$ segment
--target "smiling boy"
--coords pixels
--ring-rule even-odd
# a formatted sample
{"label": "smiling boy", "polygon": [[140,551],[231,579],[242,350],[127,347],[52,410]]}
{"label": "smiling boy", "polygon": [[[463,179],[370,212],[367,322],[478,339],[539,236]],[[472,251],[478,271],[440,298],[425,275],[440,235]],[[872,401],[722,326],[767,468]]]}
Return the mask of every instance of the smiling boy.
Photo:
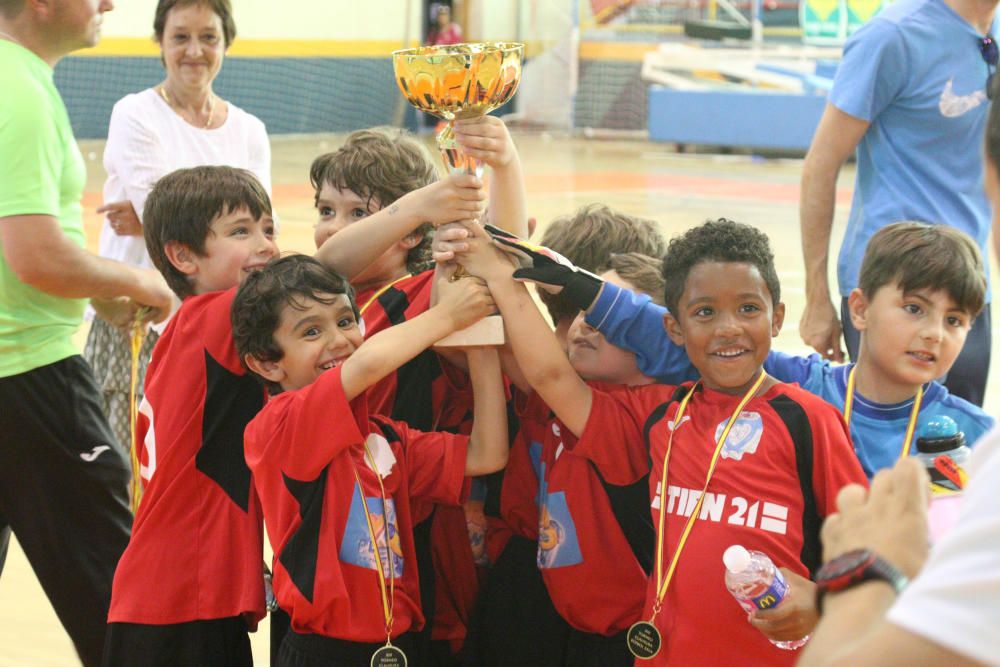
{"label": "smiling boy", "polygon": [[291,629],[284,637],[277,665],[335,665],[384,664],[372,656],[385,649],[387,641],[409,652],[423,621],[410,500],[457,504],[463,499],[466,476],[489,474],[505,466],[508,451],[504,394],[497,354],[492,348],[471,348],[467,351],[474,397],[473,427],[469,436],[419,431],[369,410],[367,390],[388,373],[442,337],[491,313],[495,304],[483,285],[473,280],[438,283],[439,302],[427,312],[364,340],[357,324],[357,313],[347,282],[311,258],[294,254],[274,261],[242,286],[233,305],[233,332],[242,360],[278,394],[246,428],[245,450],[259,490],[275,558],[274,587],[279,604],[291,615]]}
{"label": "smiling boy", "polygon": [[269,198],[260,183],[247,171],[225,167],[199,167],[170,173],[155,184],[144,209],[144,233],[152,260],[182,303],[156,345],[146,378],[146,395],[140,408],[138,443],[144,493],[135,518],[132,536],[115,572],[104,663],[113,667],[154,664],[248,666],[253,662],[247,633],[264,615],[262,513],[242,451],[243,427],[264,404],[264,393],[257,380],[242,367],[232,341],[229,313],[237,285],[278,253]]}
{"label": "smiling boy", "polygon": [[[853,455],[843,422],[834,408],[797,387],[780,383],[763,372],[763,363],[784,319],[780,288],[766,236],[756,229],[726,220],[703,224],[670,241],[664,261],[664,299],[671,313],[663,320],[672,343],[684,347],[702,379],[678,386],[594,387],[582,382],[564,356],[523,286],[513,280],[510,267],[480,241],[457,260],[486,281],[506,321],[515,356],[527,379],[569,431],[563,443],[567,450],[592,462],[607,482],[626,486],[648,475],[653,524],[657,527],[653,572],[647,587],[642,618],[658,631],[663,645],[652,655],[636,651],[657,665],[680,662],[713,665],[750,664],[793,664],[796,653],[778,649],[754,627],[723,587],[722,552],[734,542],[767,553],[777,565],[787,568],[791,592],[765,627],[773,640],[792,640],[808,634],[816,620],[808,575],[819,563],[820,518],[833,511],[836,494],[843,485],[866,479]],[[719,641],[719,629],[724,627],[725,641]],[[506,246],[514,242],[497,237]]]}

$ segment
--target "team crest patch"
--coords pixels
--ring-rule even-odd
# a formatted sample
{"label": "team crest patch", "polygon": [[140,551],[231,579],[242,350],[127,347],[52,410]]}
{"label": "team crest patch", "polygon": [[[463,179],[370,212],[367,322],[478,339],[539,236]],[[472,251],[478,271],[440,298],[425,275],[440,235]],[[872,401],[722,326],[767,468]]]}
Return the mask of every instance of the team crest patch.
{"label": "team crest patch", "polygon": [[[372,525],[370,530],[362,501],[359,488],[355,485],[347,522],[339,553],[340,560],[368,569],[377,571],[378,567],[375,560],[376,547],[372,544],[371,530],[374,530],[378,552],[382,562],[382,572],[391,573],[397,579],[403,575],[404,560],[396,516],[394,500],[389,498],[387,507],[383,508],[382,497],[365,497],[371,517]],[[392,552],[391,560],[389,554],[390,548]]]}
{"label": "team crest patch", "polygon": [[[756,452],[763,433],[763,422],[759,413],[745,411],[740,414],[729,433],[721,452],[721,457],[738,461],[742,459],[744,454],[752,454]],[[722,434],[728,420],[720,423],[715,433],[716,442]]]}

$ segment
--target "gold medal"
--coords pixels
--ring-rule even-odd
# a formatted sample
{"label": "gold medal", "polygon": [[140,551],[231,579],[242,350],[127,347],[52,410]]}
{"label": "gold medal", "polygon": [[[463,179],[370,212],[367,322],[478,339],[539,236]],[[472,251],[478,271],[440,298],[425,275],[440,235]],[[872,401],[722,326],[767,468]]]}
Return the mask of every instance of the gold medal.
{"label": "gold medal", "polygon": [[385,646],[381,647],[373,653],[370,663],[370,667],[407,667],[407,659],[404,652],[399,648],[387,642]]}
{"label": "gold medal", "polygon": [[645,621],[639,621],[632,625],[626,633],[628,650],[637,658],[647,660],[653,658],[659,653],[662,641],[660,633],[653,623]]}

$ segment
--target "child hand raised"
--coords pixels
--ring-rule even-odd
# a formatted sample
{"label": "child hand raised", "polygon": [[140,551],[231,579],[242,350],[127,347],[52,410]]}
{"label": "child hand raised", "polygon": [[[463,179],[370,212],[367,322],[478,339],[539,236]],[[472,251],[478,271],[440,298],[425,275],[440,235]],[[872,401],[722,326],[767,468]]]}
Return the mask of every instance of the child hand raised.
{"label": "child hand raised", "polygon": [[440,311],[443,316],[449,318],[455,330],[464,329],[496,311],[496,306],[492,296],[484,281],[474,277],[454,279],[455,266],[441,266],[438,271],[436,289],[437,303],[434,308]]}
{"label": "child hand raised", "polygon": [[421,222],[428,222],[436,227],[450,222],[479,219],[483,215],[487,198],[487,193],[481,180],[470,174],[458,173],[408,193],[388,209],[391,214],[401,209],[414,212]]}
{"label": "child hand raised", "polygon": [[517,154],[514,144],[506,126],[500,118],[488,115],[477,118],[458,120],[454,123],[454,131],[456,139],[461,146],[463,151],[469,156],[480,160],[494,169],[501,169],[510,164]]}

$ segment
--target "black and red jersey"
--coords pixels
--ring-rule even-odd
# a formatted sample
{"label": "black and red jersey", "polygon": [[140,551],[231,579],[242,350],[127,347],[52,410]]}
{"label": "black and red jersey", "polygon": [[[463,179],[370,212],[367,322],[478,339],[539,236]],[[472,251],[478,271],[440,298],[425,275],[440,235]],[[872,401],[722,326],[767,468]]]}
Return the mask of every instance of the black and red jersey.
{"label": "black and red jersey", "polygon": [[[822,519],[834,510],[836,494],[846,483],[866,483],[866,478],[857,461],[841,414],[829,404],[796,386],[777,384],[750,401],[742,410],[727,439],[695,523],[685,545],[656,623],[663,637],[663,648],[651,664],[692,663],[712,665],[752,664],[791,665],[798,655],[774,647],[765,636],[746,622],[746,615],[725,589],[722,553],[733,543],[767,553],[775,563],[807,577],[820,560],[819,530]],[[691,387],[651,386],[595,390],[592,410],[584,432],[572,452],[593,462],[607,481],[626,485],[648,474],[653,524],[658,526],[660,512],[665,510],[664,567],[669,564],[704,486],[715,443],[741,397],[705,389],[699,385],[678,425],[673,422],[680,399]],[[651,617],[655,575],[647,586],[643,618]],[[666,481],[661,479],[665,452],[671,431],[674,437]]]}
{"label": "black and red jersey", "polygon": [[160,625],[245,615],[254,623],[264,616],[262,529],[261,509],[243,453],[243,429],[264,404],[264,391],[260,383],[242,368],[231,336],[230,309],[236,289],[186,298],[158,341],[148,368],[138,427],[144,493],[135,518],[131,540],[118,565],[114,579],[109,621]]}
{"label": "black and red jersey", "polygon": [[[422,627],[424,621],[420,608],[419,582],[414,552],[411,498],[456,505],[463,500],[467,436],[440,433],[423,433],[388,418],[369,415],[365,393],[348,402],[343,391],[339,367],[323,373],[312,385],[274,397],[246,429],[246,456],[260,493],[269,538],[275,553],[274,588],[280,606],[291,615],[292,628],[301,633],[313,633],[356,642],[377,642],[386,638],[377,559],[381,559],[384,574],[394,578],[394,636]],[[382,478],[387,502],[383,501],[376,473],[365,454],[366,445]],[[375,528],[376,544],[372,542],[363,495]]]}

